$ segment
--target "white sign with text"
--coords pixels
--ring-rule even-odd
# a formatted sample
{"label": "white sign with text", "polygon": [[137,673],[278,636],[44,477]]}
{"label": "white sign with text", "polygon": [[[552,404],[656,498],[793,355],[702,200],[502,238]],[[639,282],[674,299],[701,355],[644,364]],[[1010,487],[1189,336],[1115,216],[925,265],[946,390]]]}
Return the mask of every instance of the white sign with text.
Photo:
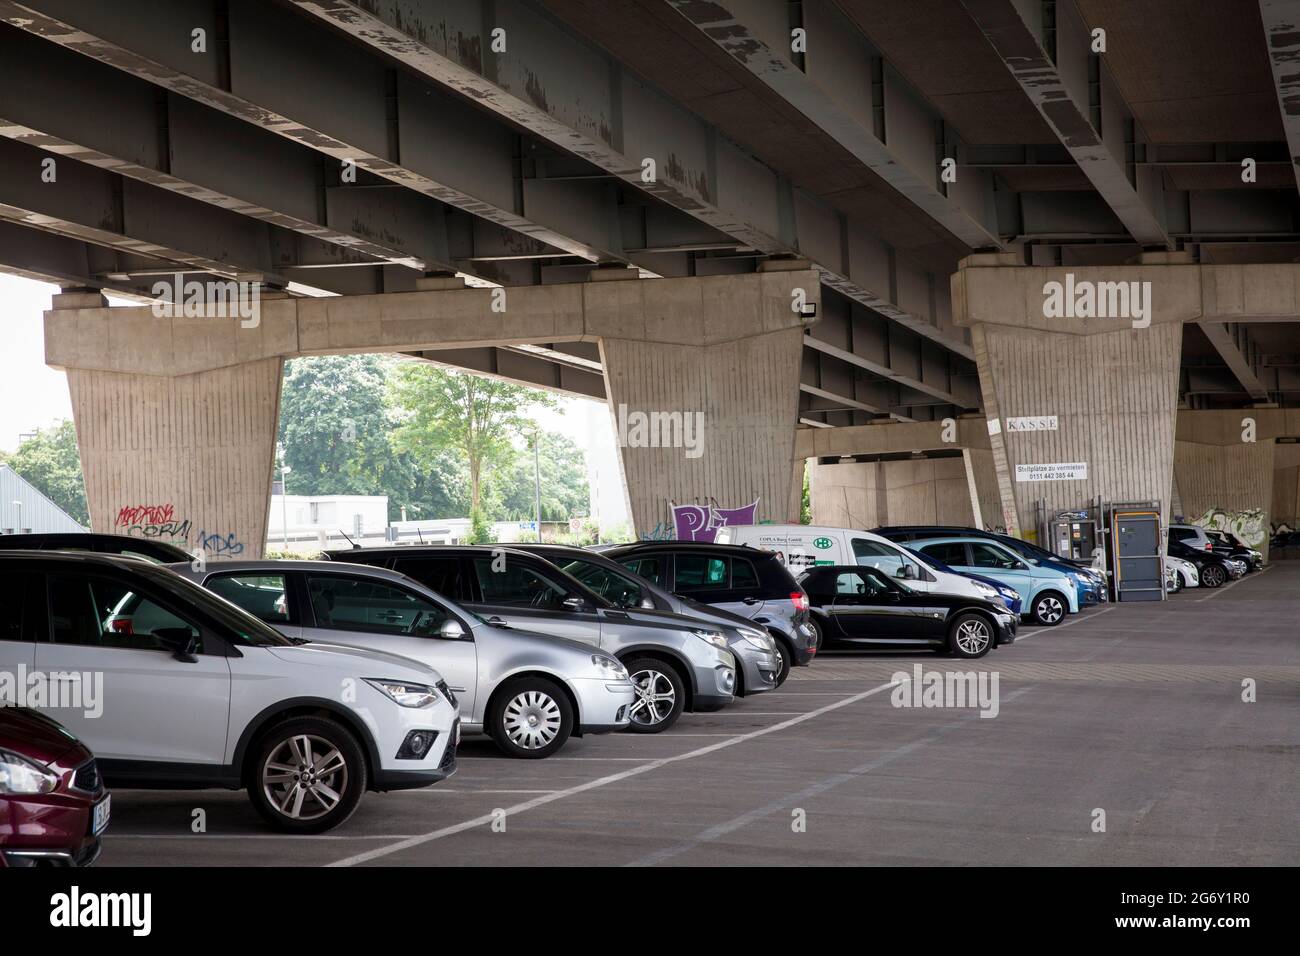
{"label": "white sign with text", "polygon": [[1011,432],[1042,431],[1057,431],[1059,426],[1058,417],[1054,415],[1048,416],[1010,417],[1006,418],[1006,431]]}
{"label": "white sign with text", "polygon": [[1088,466],[1086,462],[1067,463],[1021,464],[1016,465],[1016,482],[1054,481],[1067,480],[1086,480],[1088,476]]}

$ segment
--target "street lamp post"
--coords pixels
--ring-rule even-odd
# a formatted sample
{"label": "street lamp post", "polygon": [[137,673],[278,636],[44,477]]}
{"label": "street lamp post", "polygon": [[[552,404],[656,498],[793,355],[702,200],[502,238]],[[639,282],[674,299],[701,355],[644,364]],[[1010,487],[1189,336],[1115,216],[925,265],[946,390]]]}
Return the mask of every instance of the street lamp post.
{"label": "street lamp post", "polygon": [[533,436],[534,454],[535,500],[535,511],[537,542],[542,544],[540,497],[540,480],[539,461],[540,431],[535,431]]}
{"label": "street lamp post", "polygon": [[282,538],[283,548],[286,553],[288,552],[287,523],[287,474],[293,470],[282,459],[281,464],[282,506]]}

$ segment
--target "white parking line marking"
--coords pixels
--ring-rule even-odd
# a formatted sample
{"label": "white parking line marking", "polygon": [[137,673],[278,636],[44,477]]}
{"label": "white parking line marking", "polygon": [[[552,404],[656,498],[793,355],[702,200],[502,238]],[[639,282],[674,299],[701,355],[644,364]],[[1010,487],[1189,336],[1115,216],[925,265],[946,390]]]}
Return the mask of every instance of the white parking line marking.
{"label": "white parking line marking", "polygon": [[694,714],[691,716],[700,717],[741,716],[796,716],[806,712],[751,712],[743,710],[736,710],[734,711],[720,711],[701,714]]}
{"label": "white parking line marking", "polygon": [[190,840],[222,840],[227,839],[250,840],[281,840],[311,842],[321,840],[345,841],[358,840],[383,840],[406,839],[410,837],[403,835],[356,835],[302,834],[230,833],[204,833],[198,834],[190,832],[182,834],[150,833],[123,833],[105,830],[105,841],[110,844],[112,840],[125,839],[171,840],[185,839]]}
{"label": "white parking line marking", "polygon": [[1036,636],[1055,633],[1074,625],[1085,621],[1094,619],[1116,609],[1112,605],[1084,617],[1077,617],[1073,620],[1051,627],[1042,627],[1036,630],[1018,635],[1015,642],[1009,646],[1013,647]]}
{"label": "white parking line marking", "polygon": [[[787,807],[800,804],[808,799],[881,768],[945,736],[952,731],[979,719],[980,713],[970,713],[946,724],[923,737],[898,746],[853,769],[829,776],[820,781],[779,799],[704,830],[689,839],[646,855],[624,865],[629,867],[652,866],[702,845],[716,840]],[[1033,688],[1026,687],[1007,695],[1003,702],[1014,700]]]}
{"label": "white parking line marking", "polygon": [[[1240,584],[1248,579],[1251,575],[1245,575],[1240,578],[1216,589],[1206,589],[1211,592],[1203,597],[1199,598],[1191,603],[1200,603],[1207,601],[1220,594]],[[1257,574],[1268,570],[1272,565],[1263,567],[1260,572],[1254,572]]]}
{"label": "white parking line marking", "polygon": [[[900,682],[891,681],[773,725],[719,741],[680,755],[661,758],[644,764],[551,794],[541,796],[505,809],[506,816],[523,812],[572,796],[606,786],[670,764],[702,756],[769,734],[792,727],[814,718],[858,702],[893,687]],[[332,867],[357,865],[474,828],[492,823],[496,818],[491,812],[460,823],[435,830],[421,836],[405,839],[390,846],[376,849],[344,858],[328,865]]]}

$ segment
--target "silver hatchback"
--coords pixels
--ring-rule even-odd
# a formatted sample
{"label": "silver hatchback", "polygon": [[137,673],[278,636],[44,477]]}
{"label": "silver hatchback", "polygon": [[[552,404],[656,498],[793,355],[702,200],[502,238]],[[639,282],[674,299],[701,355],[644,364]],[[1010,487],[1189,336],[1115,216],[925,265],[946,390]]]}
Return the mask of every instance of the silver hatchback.
{"label": "silver hatchback", "polygon": [[569,737],[608,732],[627,727],[637,693],[624,666],[615,657],[582,643],[492,625],[400,573],[377,568],[333,562],[261,560],[217,562],[200,571],[185,563],[168,567],[267,622],[288,637],[385,651],[428,664],[441,672],[458,706],[464,732],[487,732],[507,755],[529,758],[546,757],[560,749]]}

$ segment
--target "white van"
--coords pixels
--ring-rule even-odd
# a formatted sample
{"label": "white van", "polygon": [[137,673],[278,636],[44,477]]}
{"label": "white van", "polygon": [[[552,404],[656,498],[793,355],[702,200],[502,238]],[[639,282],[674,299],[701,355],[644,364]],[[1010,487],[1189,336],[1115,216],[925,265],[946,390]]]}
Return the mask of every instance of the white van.
{"label": "white van", "polygon": [[795,577],[818,565],[863,565],[878,568],[892,577],[906,581],[908,587],[918,591],[958,594],[1001,603],[999,592],[989,585],[955,573],[942,571],[928,563],[925,559],[876,534],[858,530],[819,526],[766,524],[723,526],[717,530],[715,539],[718,543],[746,545],[775,553]]}

